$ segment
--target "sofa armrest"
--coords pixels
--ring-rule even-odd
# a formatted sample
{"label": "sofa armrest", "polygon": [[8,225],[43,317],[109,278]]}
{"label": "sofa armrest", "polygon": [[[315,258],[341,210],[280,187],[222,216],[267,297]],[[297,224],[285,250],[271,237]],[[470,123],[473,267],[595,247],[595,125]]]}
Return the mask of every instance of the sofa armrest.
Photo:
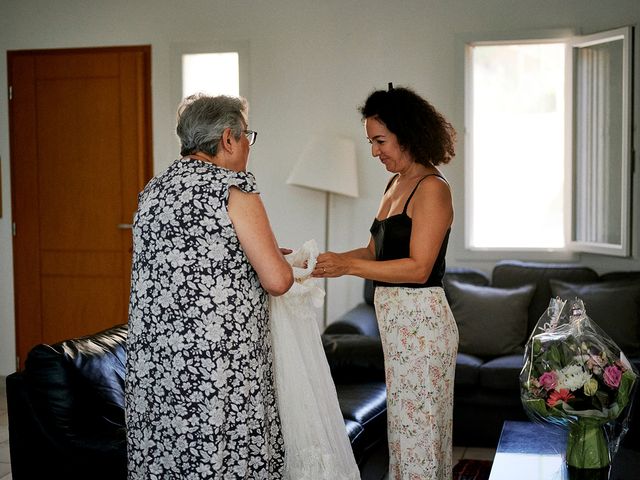
{"label": "sofa armrest", "polygon": [[108,432],[103,437],[104,431],[79,433],[71,432],[60,433],[52,430],[52,412],[44,412],[39,400],[33,398],[29,382],[25,377],[24,372],[16,372],[6,378],[11,468],[14,479],[57,478],[76,479],[81,472],[92,471],[91,478],[95,480],[117,480],[126,478],[126,444],[124,428]]}
{"label": "sofa armrest", "polygon": [[24,377],[24,388],[35,417],[41,429],[41,433],[52,443],[63,449],[73,449],[82,453],[88,458],[95,456],[99,458],[120,458],[125,450],[124,411],[110,405],[96,393],[96,385],[91,383],[75,366],[65,351],[66,344],[38,345],[31,350],[27,359],[25,371],[21,372]]}
{"label": "sofa armrest", "polygon": [[[12,465],[16,465],[16,478],[48,478],[51,471],[56,478],[77,478],[77,473],[95,469],[90,478],[98,480],[107,479],[112,480],[126,477],[126,436],[124,418],[124,374],[126,325],[120,325],[99,333],[50,345],[40,344],[30,351],[23,371],[7,378],[7,395]],[[34,463],[31,457],[41,459]],[[28,448],[22,445],[28,441]]]}
{"label": "sofa armrest", "polygon": [[385,376],[382,346],[379,338],[355,334],[322,334],[322,340],[325,352],[334,382],[338,384],[353,383],[362,383],[374,381],[384,382]]}
{"label": "sofa armrest", "polygon": [[374,307],[365,302],[358,305],[347,312],[334,322],[328,325],[323,334],[359,334],[379,338],[379,333],[375,311]]}

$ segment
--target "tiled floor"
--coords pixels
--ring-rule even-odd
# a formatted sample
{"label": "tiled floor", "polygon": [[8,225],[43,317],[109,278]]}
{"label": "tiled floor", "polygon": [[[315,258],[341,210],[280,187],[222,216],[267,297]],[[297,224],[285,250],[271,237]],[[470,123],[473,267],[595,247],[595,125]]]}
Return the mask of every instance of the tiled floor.
{"label": "tiled floor", "polygon": [[[5,377],[0,377],[0,480],[12,480],[9,452],[8,415],[7,414],[6,389]],[[495,449],[478,448],[470,447],[454,447],[453,452],[453,464],[455,465],[459,459],[464,459],[493,460],[495,453]]]}
{"label": "tiled floor", "polygon": [[9,453],[9,443],[8,424],[5,377],[0,376],[0,480],[12,480]]}

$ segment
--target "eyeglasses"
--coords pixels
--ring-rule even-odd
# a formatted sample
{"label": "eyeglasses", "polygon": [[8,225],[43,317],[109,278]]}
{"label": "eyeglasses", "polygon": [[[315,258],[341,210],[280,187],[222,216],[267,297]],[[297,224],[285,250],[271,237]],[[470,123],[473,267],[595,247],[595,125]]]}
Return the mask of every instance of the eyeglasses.
{"label": "eyeglasses", "polygon": [[243,132],[247,138],[249,142],[249,146],[251,146],[255,143],[257,136],[257,132],[252,130],[244,130]]}

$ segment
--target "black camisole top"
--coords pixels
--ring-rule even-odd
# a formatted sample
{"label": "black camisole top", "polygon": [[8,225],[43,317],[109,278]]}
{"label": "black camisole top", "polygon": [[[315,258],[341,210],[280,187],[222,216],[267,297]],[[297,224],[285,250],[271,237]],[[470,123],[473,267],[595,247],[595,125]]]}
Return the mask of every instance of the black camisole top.
{"label": "black camisole top", "polygon": [[[429,176],[437,176],[444,179],[441,175],[431,174],[420,179],[407,199],[402,213],[394,215],[383,220],[374,219],[370,232],[374,241],[376,260],[383,261],[410,257],[410,241],[412,226],[412,220],[407,214],[407,207],[420,183]],[[449,228],[446,233],[429,277],[424,284],[416,283],[390,283],[374,281],[375,286],[390,286],[416,288],[435,287],[442,287],[442,279],[446,269],[445,259],[449,236],[451,229]],[[397,177],[397,175],[391,179],[385,190],[385,194]]]}

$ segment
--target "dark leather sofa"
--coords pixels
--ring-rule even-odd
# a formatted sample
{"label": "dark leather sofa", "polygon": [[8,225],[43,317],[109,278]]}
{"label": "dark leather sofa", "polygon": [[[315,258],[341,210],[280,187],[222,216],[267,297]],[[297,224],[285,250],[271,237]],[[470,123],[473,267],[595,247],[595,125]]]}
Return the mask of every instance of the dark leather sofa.
{"label": "dark leather sofa", "polygon": [[[29,354],[24,371],[7,376],[7,393],[12,471],[14,480],[48,479],[126,479],[126,455],[123,404],[126,326],[117,326],[104,332],[51,345],[39,345]],[[640,272],[616,272],[600,275],[588,268],[572,265],[545,264],[504,261],[496,265],[490,277],[480,271],[467,268],[450,268],[445,277],[445,288],[461,331],[461,345],[457,360],[454,402],[454,445],[496,447],[503,420],[526,420],[520,401],[518,376],[522,365],[523,345],[556,289],[563,286],[552,281],[572,282],[584,289],[586,295],[602,286],[640,291]],[[363,479],[382,479],[388,462],[386,443],[386,401],[382,350],[373,306],[373,289],[370,282],[365,282],[364,301],[327,327],[322,337],[346,426]],[[626,314],[631,324],[622,340],[629,345],[631,361],[640,368],[640,295],[631,304],[601,305],[603,299],[594,296],[587,304],[588,313],[615,312],[616,321]],[[474,346],[472,341],[488,330],[490,337],[503,341],[508,335],[503,330],[504,315],[521,309],[519,344],[509,346],[514,352],[502,355],[487,355],[484,342]],[[640,449],[640,409],[636,400],[632,408],[630,433],[625,437],[625,447]],[[609,316],[594,319],[607,331]]]}
{"label": "dark leather sofa", "polygon": [[[14,480],[53,479],[80,479],[117,480],[126,478],[126,447],[124,413],[124,391],[126,325],[120,325],[87,337],[72,339],[53,345],[39,345],[30,352],[24,370],[6,377],[12,474]],[[365,478],[381,478],[387,465],[378,463],[386,458],[386,401],[382,352],[378,341],[358,335],[325,335],[323,341],[336,386],[347,429],[356,458]]]}
{"label": "dark leather sofa", "polygon": [[[577,293],[584,296],[588,314],[606,331],[611,328],[621,346],[627,346],[629,360],[640,369],[640,272],[614,272],[600,275],[591,268],[568,264],[555,264],[509,261],[501,261],[496,264],[490,277],[481,271],[469,268],[448,268],[444,281],[444,287],[460,330],[460,345],[457,360],[454,399],[454,445],[496,447],[504,420],[527,420],[520,398],[519,375],[523,365],[524,344],[554,294],[571,292],[570,287],[581,288]],[[374,288],[371,282],[365,281],[364,301],[345,314],[325,330],[325,334],[358,334],[380,341],[373,303]],[[632,404],[631,427],[625,439],[625,446],[640,449],[640,399]],[[627,311],[620,312],[621,304],[613,296],[607,306],[607,296],[598,291],[602,286],[630,290],[631,303],[626,306]],[[628,327],[608,325],[614,315],[617,323],[625,314],[628,318]],[[495,343],[494,350],[503,352],[491,354],[485,343]],[[508,323],[512,331],[503,327]]]}

